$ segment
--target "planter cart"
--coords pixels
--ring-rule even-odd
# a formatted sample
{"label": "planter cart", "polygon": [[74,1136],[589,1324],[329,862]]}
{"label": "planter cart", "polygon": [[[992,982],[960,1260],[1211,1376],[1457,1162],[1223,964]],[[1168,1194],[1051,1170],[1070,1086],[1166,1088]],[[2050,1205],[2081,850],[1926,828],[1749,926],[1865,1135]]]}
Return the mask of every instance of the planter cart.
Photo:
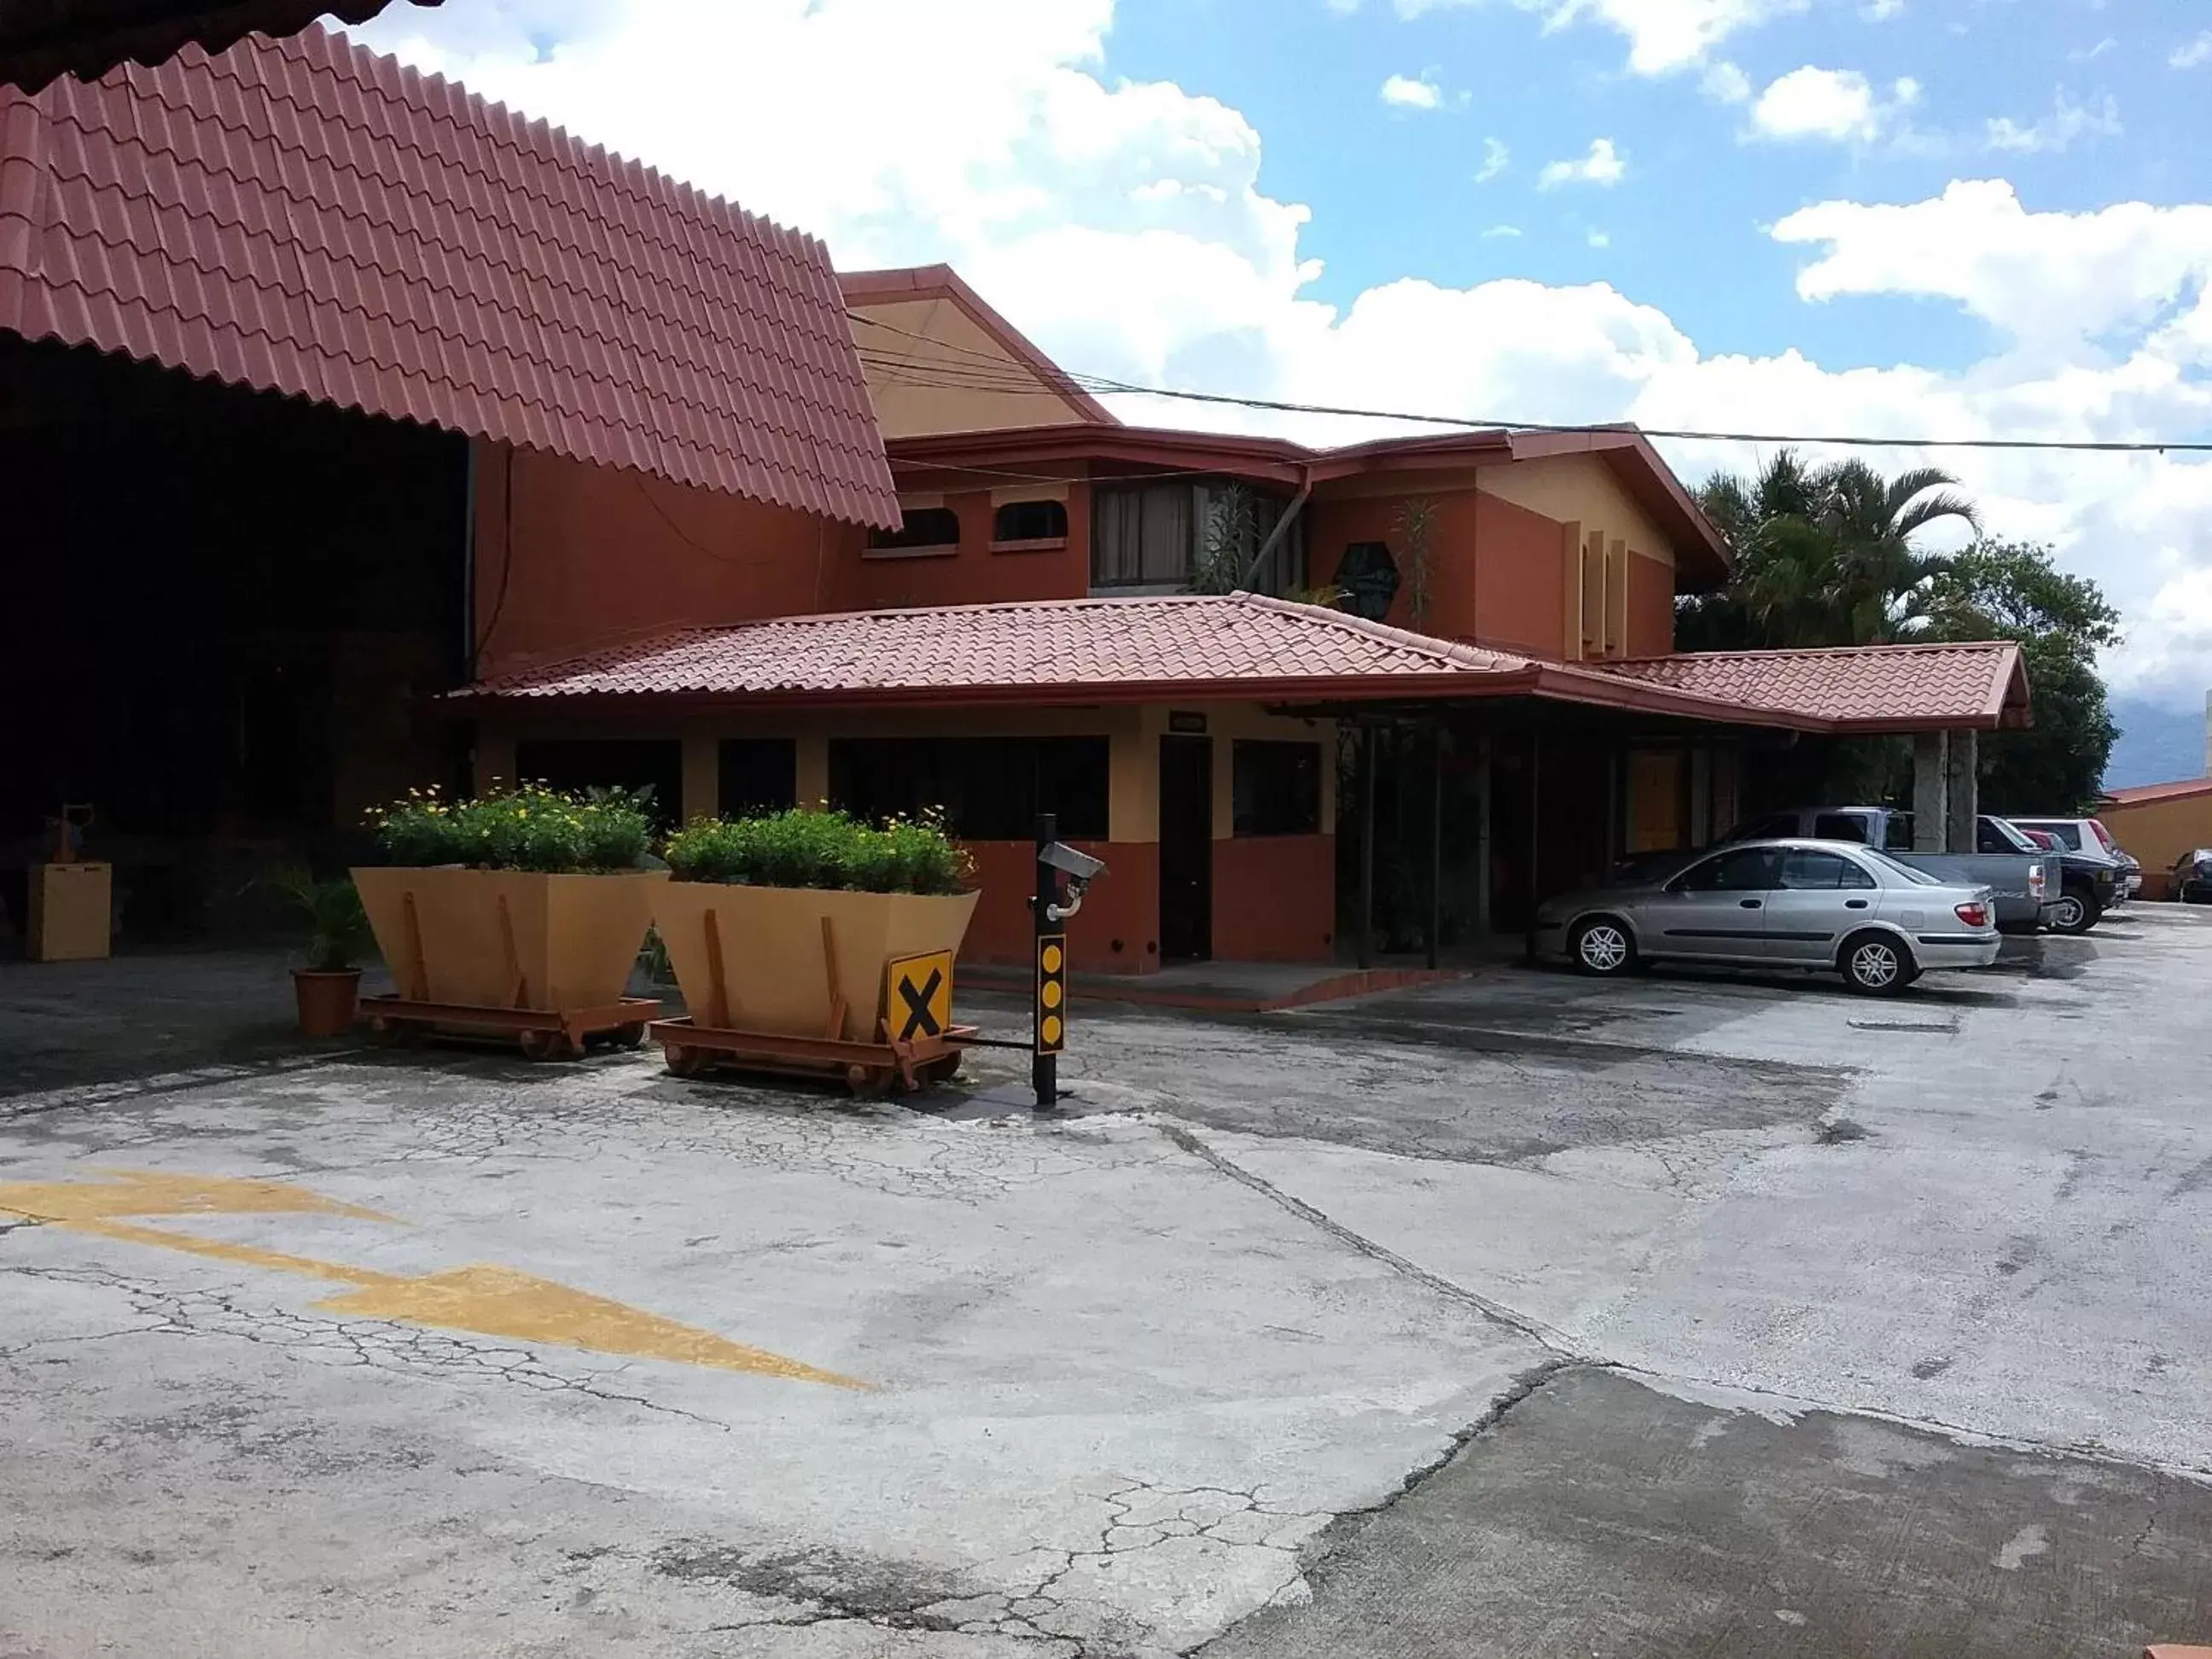
{"label": "planter cart", "polygon": [[975,1036],[975,1028],[953,1025],[950,1019],[952,951],[948,950],[884,960],[882,975],[882,1012],[872,1020],[874,1041],[848,1035],[849,1000],[842,982],[836,926],[830,915],[818,917],[827,992],[827,1012],[818,1035],[749,1028],[740,1024],[744,1010],[733,1007],[719,907],[708,906],[699,919],[708,991],[696,1016],[654,1022],[650,1032],[662,1045],[667,1067],[678,1076],[692,1077],[715,1066],[843,1081],[854,1094],[879,1094],[896,1088],[908,1091],[951,1078],[960,1067],[963,1042]]}
{"label": "planter cart", "polygon": [[[647,900],[640,889],[634,934],[620,915],[555,884],[629,880],[620,877],[533,876],[519,872],[392,869],[355,872],[400,993],[361,999],[361,1013],[375,1041],[397,1045],[434,1031],[512,1039],[532,1060],[580,1055],[593,1037],[631,1048],[641,1046],[660,1002],[623,995],[621,988],[647,926]],[[425,951],[420,888],[425,902],[438,902],[448,960]],[[591,959],[580,970],[564,957],[579,936],[592,934],[583,955]],[[516,910],[535,903],[530,926],[519,928]]]}

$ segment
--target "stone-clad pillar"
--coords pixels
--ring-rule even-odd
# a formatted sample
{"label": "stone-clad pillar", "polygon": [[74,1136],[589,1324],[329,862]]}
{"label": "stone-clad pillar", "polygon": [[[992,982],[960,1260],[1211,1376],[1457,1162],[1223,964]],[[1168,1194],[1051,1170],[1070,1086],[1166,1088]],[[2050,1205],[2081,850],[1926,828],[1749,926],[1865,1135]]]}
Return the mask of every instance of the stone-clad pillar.
{"label": "stone-clad pillar", "polygon": [[1942,731],[1914,733],[1913,849],[1916,853],[1936,853],[1944,851],[1948,823],[1948,779],[1947,734]]}

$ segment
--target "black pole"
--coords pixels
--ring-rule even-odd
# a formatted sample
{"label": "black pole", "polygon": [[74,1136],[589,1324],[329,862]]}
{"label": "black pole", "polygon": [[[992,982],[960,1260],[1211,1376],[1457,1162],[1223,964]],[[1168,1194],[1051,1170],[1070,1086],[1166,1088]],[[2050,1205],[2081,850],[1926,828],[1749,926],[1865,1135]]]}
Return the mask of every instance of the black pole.
{"label": "black pole", "polygon": [[[1038,813],[1036,822],[1035,896],[1033,901],[1033,972],[1040,975],[1044,937],[1059,930],[1048,911],[1059,900],[1058,874],[1044,860],[1045,850],[1057,840],[1056,813]],[[1045,1015],[1041,995],[1041,984],[1033,984],[1033,1037],[1032,1080],[1035,1110],[1051,1110],[1057,1103],[1056,1047],[1048,1048],[1042,1026]]]}
{"label": "black pole", "polygon": [[1359,928],[1357,943],[1357,965],[1364,970],[1372,965],[1375,859],[1376,832],[1376,754],[1374,726],[1364,726],[1361,729],[1361,754],[1360,760],[1362,802],[1360,830],[1361,860],[1359,913]]}
{"label": "black pole", "polygon": [[1443,735],[1441,723],[1431,723],[1430,729],[1431,796],[1429,908],[1426,932],[1426,967],[1434,971],[1439,964],[1442,903],[1441,882],[1443,852],[1442,843]]}

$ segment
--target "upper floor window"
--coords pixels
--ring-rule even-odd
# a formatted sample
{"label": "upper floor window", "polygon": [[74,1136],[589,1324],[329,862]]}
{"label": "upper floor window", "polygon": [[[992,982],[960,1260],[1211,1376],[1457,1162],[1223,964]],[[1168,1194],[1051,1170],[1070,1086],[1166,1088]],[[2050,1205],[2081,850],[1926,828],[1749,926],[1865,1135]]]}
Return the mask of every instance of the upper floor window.
{"label": "upper floor window", "polygon": [[[1093,489],[1092,590],[1228,591],[1249,580],[1257,591],[1279,594],[1303,587],[1307,579],[1304,517],[1293,520],[1279,538],[1273,535],[1291,498],[1236,481],[1218,479],[1097,485]],[[1255,568],[1254,562],[1273,538],[1274,544],[1265,564]]]}
{"label": "upper floor window", "polygon": [[958,516],[948,507],[936,507],[905,510],[901,527],[896,532],[871,531],[868,544],[869,550],[893,550],[957,547],[961,538]]}
{"label": "upper floor window", "polygon": [[1012,501],[999,506],[994,517],[994,542],[1006,543],[1055,540],[1065,541],[1068,534],[1068,519],[1066,505],[1059,500]]}

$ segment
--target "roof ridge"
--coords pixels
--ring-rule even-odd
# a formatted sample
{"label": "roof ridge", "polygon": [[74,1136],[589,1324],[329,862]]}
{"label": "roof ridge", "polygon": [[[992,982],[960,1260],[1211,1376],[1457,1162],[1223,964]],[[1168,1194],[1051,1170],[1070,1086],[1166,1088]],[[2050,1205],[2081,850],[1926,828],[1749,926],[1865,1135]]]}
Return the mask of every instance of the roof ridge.
{"label": "roof ridge", "polygon": [[1494,664],[1510,663],[1528,667],[1545,665],[1542,659],[1528,654],[1467,644],[1392,626],[1334,609],[1240,590],[1228,596],[1260,607],[1310,618],[1376,641],[1443,658],[1459,667],[1495,672]]}
{"label": "roof ridge", "polygon": [[1635,664],[1665,664],[1686,659],[1730,659],[1830,656],[1952,650],[1984,650],[2006,647],[2019,648],[2019,641],[2002,639],[1947,641],[1917,641],[1816,647],[1765,647],[1737,650],[1680,651],[1662,655],[1609,659],[1615,665]]}

